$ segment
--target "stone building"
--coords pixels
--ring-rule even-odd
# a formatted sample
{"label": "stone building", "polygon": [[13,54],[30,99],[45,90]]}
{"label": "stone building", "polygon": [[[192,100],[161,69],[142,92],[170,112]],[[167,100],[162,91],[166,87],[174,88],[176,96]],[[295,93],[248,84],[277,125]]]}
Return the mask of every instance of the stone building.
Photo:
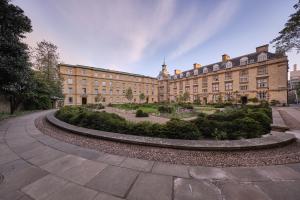
{"label": "stone building", "polygon": [[123,103],[128,102],[125,96],[125,91],[130,87],[133,92],[133,102],[140,103],[139,94],[144,93],[146,97],[146,102],[166,102],[177,101],[185,92],[190,97],[188,101],[193,102],[197,100],[203,103],[212,103],[228,101],[242,101],[246,102],[250,99],[265,100],[269,101],[276,100],[282,103],[287,103],[288,79],[288,60],[286,55],[272,53],[268,51],[268,45],[264,45],[256,48],[256,52],[234,58],[230,58],[227,54],[224,54],[221,61],[211,64],[203,66],[199,64],[195,63],[193,69],[185,71],[175,70],[174,75],[170,75],[164,62],[161,70],[157,78],[112,70],[76,65],[59,64],[59,71],[64,80],[65,105],[78,105],[88,103],[96,103],[100,98],[100,102],[113,103]]}
{"label": "stone building", "polygon": [[125,96],[125,93],[128,88],[132,88],[133,97],[132,102],[140,103],[139,94],[144,93],[145,97],[144,102],[154,103],[158,101],[157,80],[156,78],[136,74],[117,71],[99,68],[96,68],[78,65],[59,64],[58,67],[60,75],[63,79],[63,93],[65,97],[64,101],[64,105],[72,105],[91,104],[100,102],[101,103],[124,103],[129,102]]}
{"label": "stone building", "polygon": [[[175,70],[174,75],[170,76],[165,75],[159,79],[159,95],[164,95],[164,100],[169,101],[175,101],[186,92],[190,95],[189,101],[192,102],[197,100],[203,103],[214,103],[222,101],[236,100],[246,102],[250,99],[267,100],[267,101],[276,100],[282,103],[287,103],[288,64],[287,56],[280,54],[275,54],[268,51],[268,45],[264,45],[256,48],[256,52],[234,58],[230,58],[227,54],[224,54],[221,61],[211,64],[205,66],[195,63],[192,70],[185,71]],[[167,91],[167,94],[163,94]]]}

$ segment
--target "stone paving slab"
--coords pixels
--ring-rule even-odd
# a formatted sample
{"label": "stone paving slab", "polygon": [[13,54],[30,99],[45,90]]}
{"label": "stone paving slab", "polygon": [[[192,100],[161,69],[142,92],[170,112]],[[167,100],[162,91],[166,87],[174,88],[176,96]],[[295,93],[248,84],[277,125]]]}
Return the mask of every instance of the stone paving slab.
{"label": "stone paving slab", "polygon": [[143,160],[139,159],[131,158],[127,158],[122,162],[121,167],[124,167],[137,170],[142,171],[148,172],[151,171],[152,167],[154,163],[154,161]]}
{"label": "stone paving slab", "polygon": [[184,165],[179,165],[171,164],[160,162],[156,162],[153,167],[152,172],[155,173],[159,174],[172,176],[184,178],[190,178],[188,170],[188,166]]}
{"label": "stone paving slab", "polygon": [[126,158],[126,157],[110,154],[104,153],[98,158],[97,157],[97,161],[99,161],[107,163],[113,165],[119,166]]}
{"label": "stone paving slab", "polygon": [[220,187],[222,194],[225,199],[236,200],[242,200],[240,199],[247,200],[271,200],[271,198],[267,195],[258,187],[254,185],[250,184],[244,184],[232,182],[228,182],[226,183],[221,185]]}
{"label": "stone paving slab", "polygon": [[218,180],[224,180],[232,178],[232,175],[220,168],[210,167],[202,167],[198,166],[200,167],[191,167],[189,171],[189,172],[191,176],[192,177],[196,179],[203,180],[207,179]]}
{"label": "stone paving slab", "polygon": [[60,176],[65,178],[66,179],[81,185],[85,185],[87,183],[93,178],[100,172],[108,166],[107,164],[97,162],[86,160],[81,164],[77,166],[71,168],[65,171],[58,172],[57,174]]}
{"label": "stone paving slab", "polygon": [[220,200],[222,199],[221,194],[219,190],[216,186],[211,183],[207,181],[197,181],[193,179],[176,178],[174,181],[174,200]]}
{"label": "stone paving slab", "polygon": [[170,200],[172,199],[172,195],[173,179],[171,176],[167,176],[151,174],[147,173],[141,173],[132,188],[127,198],[129,200],[136,200],[140,199],[147,200]]}
{"label": "stone paving slab", "polygon": [[271,179],[264,175],[258,172],[255,168],[251,167],[232,167],[230,168],[224,168],[223,170],[226,172],[231,174],[233,179],[240,182],[246,182],[263,181],[270,181]]}
{"label": "stone paving slab", "polygon": [[103,193],[99,193],[94,200],[125,200],[125,199],[114,196],[107,194]]}
{"label": "stone paving slab", "polygon": [[63,189],[64,187],[68,182],[61,178],[51,175],[48,175],[23,188],[22,191],[31,197],[35,199],[44,199],[53,194]]}
{"label": "stone paving slab", "polygon": [[299,173],[292,169],[288,167],[282,166],[267,166],[265,167],[257,167],[255,170],[259,173],[269,178],[274,181],[285,180],[300,180],[300,173]]}
{"label": "stone paving slab", "polygon": [[130,169],[111,166],[107,167],[102,171],[88,183],[85,185],[95,190],[111,194],[120,197],[125,197],[132,184],[133,184],[137,177],[139,173],[136,171]]}
{"label": "stone paving slab", "polygon": [[57,159],[66,155],[66,154],[60,151],[58,151],[54,149],[49,149],[49,150],[41,152],[41,153],[29,159],[28,158],[28,162],[32,163],[32,164],[40,166],[44,165],[49,162],[53,160]]}

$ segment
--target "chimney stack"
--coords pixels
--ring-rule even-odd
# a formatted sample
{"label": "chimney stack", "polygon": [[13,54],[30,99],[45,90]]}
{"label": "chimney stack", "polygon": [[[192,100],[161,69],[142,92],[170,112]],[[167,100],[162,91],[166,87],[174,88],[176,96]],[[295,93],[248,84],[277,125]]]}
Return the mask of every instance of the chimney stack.
{"label": "chimney stack", "polygon": [[265,45],[261,45],[263,46],[256,47],[256,52],[259,53],[264,52],[268,52],[268,49],[269,45],[267,44]]}
{"label": "chimney stack", "polygon": [[175,69],[174,72],[175,75],[181,74],[181,70]]}
{"label": "chimney stack", "polygon": [[223,54],[222,57],[222,61],[225,62],[229,60],[230,60],[230,56],[226,54]]}
{"label": "chimney stack", "polygon": [[196,69],[197,69],[201,67],[201,64],[195,63],[193,65],[195,70]]}

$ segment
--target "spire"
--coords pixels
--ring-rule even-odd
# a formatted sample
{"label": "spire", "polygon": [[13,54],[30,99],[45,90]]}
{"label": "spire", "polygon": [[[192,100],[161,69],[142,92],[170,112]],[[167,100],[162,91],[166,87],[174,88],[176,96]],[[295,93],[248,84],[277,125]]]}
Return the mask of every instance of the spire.
{"label": "spire", "polygon": [[164,55],[164,60],[163,65],[167,65],[165,63],[165,57]]}

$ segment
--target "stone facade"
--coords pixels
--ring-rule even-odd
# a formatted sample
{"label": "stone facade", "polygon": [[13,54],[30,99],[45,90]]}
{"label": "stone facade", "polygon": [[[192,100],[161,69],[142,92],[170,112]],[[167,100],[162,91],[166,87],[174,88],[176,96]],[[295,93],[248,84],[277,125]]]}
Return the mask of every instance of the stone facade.
{"label": "stone facade", "polygon": [[[159,79],[159,95],[161,95],[161,99],[168,101],[177,101],[180,96],[182,96],[186,91],[190,96],[189,101],[192,102],[197,100],[203,103],[214,103],[228,101],[248,101],[249,99],[268,100],[266,101],[276,100],[282,103],[287,103],[288,63],[287,56],[280,54],[281,55],[268,52],[268,45],[264,45],[256,48],[256,52],[231,59],[228,55],[224,54],[221,61],[210,65],[202,66],[196,63],[193,68],[194,69],[182,72],[176,69],[174,75],[161,77]],[[167,95],[164,93],[168,91]]]}
{"label": "stone facade", "polygon": [[268,51],[268,45],[264,45],[256,48],[256,52],[231,59],[227,54],[224,54],[221,61],[216,63],[204,66],[195,63],[192,70],[185,71],[175,70],[174,75],[170,75],[167,69],[165,62],[157,78],[111,70],[75,65],[60,64],[59,69],[60,73],[64,80],[65,105],[80,105],[86,103],[96,103],[100,98],[100,102],[111,103],[124,103],[128,102],[125,96],[126,89],[131,88],[134,96],[132,102],[140,103],[139,94],[144,93],[147,102],[164,102],[177,101],[186,92],[190,98],[188,102],[199,101],[202,103],[212,103],[228,101],[248,101],[249,99],[268,100],[266,101],[276,100],[282,103],[287,103],[288,67],[288,60],[286,55],[272,53]]}
{"label": "stone facade", "polygon": [[93,104],[98,102],[103,103],[124,103],[129,102],[125,96],[125,92],[128,88],[132,88],[133,96],[132,102],[140,103],[139,95],[143,92],[146,98],[142,101],[152,103],[158,101],[157,96],[158,82],[156,78],[135,74],[105,69],[77,65],[59,64],[59,69],[60,75],[63,79],[63,93],[65,97],[64,102],[65,105],[70,105]]}

